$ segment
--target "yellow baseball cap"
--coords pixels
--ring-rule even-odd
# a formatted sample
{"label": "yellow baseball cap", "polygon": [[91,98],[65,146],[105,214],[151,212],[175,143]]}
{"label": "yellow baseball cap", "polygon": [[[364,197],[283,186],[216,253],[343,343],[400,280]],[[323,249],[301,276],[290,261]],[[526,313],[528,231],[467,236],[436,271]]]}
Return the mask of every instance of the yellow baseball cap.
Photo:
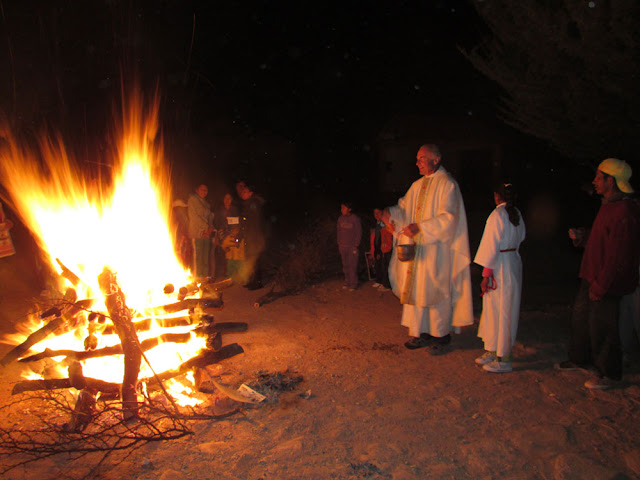
{"label": "yellow baseball cap", "polygon": [[629,182],[629,180],[632,174],[632,169],[625,161],[614,158],[608,158],[601,162],[598,167],[599,170],[615,178],[618,188],[625,193],[633,193],[634,191]]}

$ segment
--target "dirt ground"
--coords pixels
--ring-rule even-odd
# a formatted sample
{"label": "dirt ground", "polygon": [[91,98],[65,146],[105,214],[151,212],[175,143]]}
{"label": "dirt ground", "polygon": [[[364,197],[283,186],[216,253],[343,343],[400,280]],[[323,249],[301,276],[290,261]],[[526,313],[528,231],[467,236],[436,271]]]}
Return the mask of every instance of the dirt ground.
{"label": "dirt ground", "polygon": [[[558,372],[552,364],[565,359],[564,343],[573,283],[560,276],[551,281],[542,274],[528,276],[512,374],[485,374],[473,361],[483,350],[475,324],[454,337],[450,352],[434,358],[422,350],[410,351],[402,347],[408,333],[399,323],[401,306],[391,292],[380,293],[367,282],[354,292],[343,291],[338,276],[311,287],[299,295],[286,297],[257,309],[253,301],[262,294],[234,286],[224,292],[225,308],[216,314],[216,321],[248,322],[248,332],[224,336],[224,343],[238,342],[246,353],[221,362],[220,380],[233,388],[254,381],[260,372],[303,376],[303,381],[291,391],[281,393],[272,401],[249,407],[229,417],[192,423],[193,434],[183,439],[148,445],[127,457],[111,456],[91,478],[152,480],[197,479],[573,479],[640,479],[640,369],[634,366],[626,372],[623,387],[608,391],[589,391],[582,386],[589,374]],[[5,262],[0,267],[3,330],[8,332],[29,306],[32,292],[14,272],[15,265]],[[78,478],[87,471],[60,456],[12,470],[3,477],[8,480]],[[0,380],[0,403],[10,401],[10,388],[19,378],[18,364],[6,366]],[[28,421],[28,411],[13,419],[16,425]],[[10,347],[1,345],[0,356]]]}

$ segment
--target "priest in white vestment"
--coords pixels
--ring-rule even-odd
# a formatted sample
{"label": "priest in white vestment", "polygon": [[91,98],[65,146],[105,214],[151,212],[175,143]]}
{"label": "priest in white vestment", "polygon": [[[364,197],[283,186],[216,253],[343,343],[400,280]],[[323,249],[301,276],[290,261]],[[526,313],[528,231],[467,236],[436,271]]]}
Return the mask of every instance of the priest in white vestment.
{"label": "priest in white vestment", "polygon": [[[466,216],[463,200],[457,183],[441,164],[441,156],[438,146],[432,145],[422,145],[418,152],[416,164],[422,177],[413,183],[403,198],[399,200],[397,205],[386,209],[383,215],[385,223],[394,225],[396,236],[389,272],[392,289],[403,305],[402,325],[408,327],[410,339],[404,345],[410,349],[427,347],[432,354],[442,353],[443,349],[451,340],[450,332],[455,328],[473,324],[473,317],[470,274],[470,258]],[[402,235],[409,237],[415,245],[414,258],[408,261],[400,261],[398,254],[398,237]]]}

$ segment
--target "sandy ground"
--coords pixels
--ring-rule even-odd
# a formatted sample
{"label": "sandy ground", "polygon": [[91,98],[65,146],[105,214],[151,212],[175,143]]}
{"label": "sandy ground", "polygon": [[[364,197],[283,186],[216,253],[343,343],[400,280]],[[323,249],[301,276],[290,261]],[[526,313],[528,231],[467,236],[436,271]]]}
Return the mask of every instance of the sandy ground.
{"label": "sandy ground", "polygon": [[[445,355],[433,357],[423,350],[410,351],[403,348],[407,330],[399,325],[401,307],[391,292],[380,293],[368,282],[354,292],[343,291],[338,277],[309,288],[299,295],[286,297],[257,309],[252,305],[261,292],[249,292],[237,285],[224,292],[225,308],[216,314],[216,320],[248,322],[247,333],[225,335],[224,343],[239,342],[246,353],[222,362],[220,381],[234,387],[254,381],[260,372],[285,373],[304,377],[294,390],[280,393],[275,400],[250,407],[227,418],[191,423],[194,434],[179,440],[150,444],[126,458],[117,455],[109,459],[91,478],[156,480],[191,479],[537,479],[640,479],[640,369],[633,367],[626,373],[623,387],[608,391],[590,391],[582,387],[588,373],[555,371],[553,364],[563,359],[569,300],[565,291],[541,281],[534,294],[525,296],[512,374],[489,374],[476,367],[473,359],[483,352],[476,325],[465,328]],[[10,471],[3,476],[6,480],[79,478],[87,472],[60,456]],[[30,303],[28,288],[9,274],[12,270],[5,262],[1,278],[12,286],[3,290],[1,311],[4,329],[9,331]],[[5,367],[0,383],[0,402],[7,402],[12,384],[18,380],[18,365]],[[13,419],[16,425],[28,421],[28,411]],[[10,347],[1,345],[0,356]]]}

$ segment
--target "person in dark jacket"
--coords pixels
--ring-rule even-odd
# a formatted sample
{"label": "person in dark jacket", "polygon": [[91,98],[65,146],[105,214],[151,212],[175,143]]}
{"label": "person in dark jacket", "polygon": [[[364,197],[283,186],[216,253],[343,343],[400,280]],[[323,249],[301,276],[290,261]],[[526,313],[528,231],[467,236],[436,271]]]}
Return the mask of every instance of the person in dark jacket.
{"label": "person in dark jacket", "polygon": [[345,279],[344,289],[354,291],[358,286],[358,259],[362,230],[360,218],[352,212],[352,205],[347,202],[341,203],[341,215],[337,222],[337,242],[341,257]]}
{"label": "person in dark jacket", "polygon": [[599,164],[593,183],[596,193],[602,196],[602,204],[590,230],[575,228],[569,229],[569,235],[575,246],[585,246],[580,271],[581,285],[573,306],[571,322],[571,335],[568,353],[569,360],[556,365],[561,370],[576,370],[594,366],[599,375],[585,382],[585,387],[592,389],[607,389],[617,385],[622,377],[622,352],[618,327],[618,310],[621,297],[634,291],[638,285],[639,275],[638,267],[640,259],[640,214],[636,203],[625,195],[634,192],[629,182],[632,172],[628,164],[620,159],[609,158]]}
{"label": "person in dark jacket", "polygon": [[246,283],[243,286],[249,290],[255,290],[263,287],[263,253],[266,247],[266,227],[263,212],[265,201],[261,196],[255,194],[252,186],[243,181],[241,181],[236,184],[237,193],[241,200],[240,204],[241,226],[241,234],[244,241],[244,262]]}

